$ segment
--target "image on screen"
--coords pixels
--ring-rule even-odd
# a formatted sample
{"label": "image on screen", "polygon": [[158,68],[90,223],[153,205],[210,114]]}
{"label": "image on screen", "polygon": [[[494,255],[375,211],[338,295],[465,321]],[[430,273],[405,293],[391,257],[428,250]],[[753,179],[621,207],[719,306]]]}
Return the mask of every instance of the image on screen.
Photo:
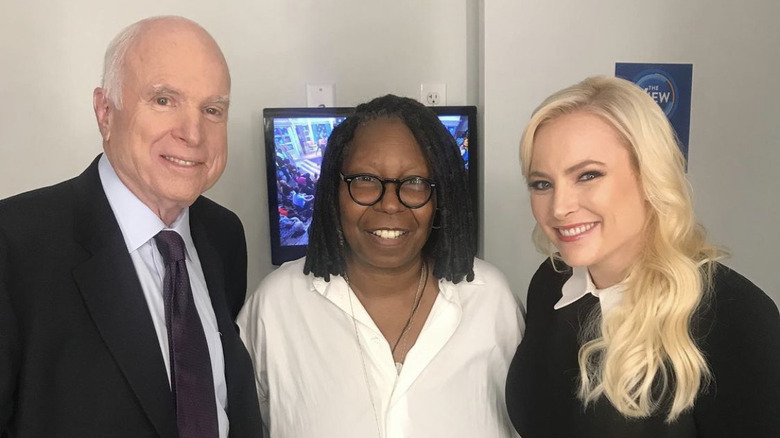
{"label": "image on screen", "polygon": [[328,138],[333,130],[346,117],[306,117],[304,118],[275,118],[273,122],[276,168],[276,180],[279,220],[280,242],[282,246],[308,245],[308,228],[311,222],[314,195]]}
{"label": "image on screen", "polygon": [[[308,244],[308,229],[311,223],[316,185],[319,178],[322,158],[327,144],[327,140],[334,127],[343,121],[345,116],[333,117],[278,117],[273,119],[273,130],[276,166],[276,191],[279,219],[279,238],[281,247],[296,246],[304,246]],[[439,115],[440,120],[455,139],[465,163],[465,168],[469,169],[469,128],[467,115]]]}

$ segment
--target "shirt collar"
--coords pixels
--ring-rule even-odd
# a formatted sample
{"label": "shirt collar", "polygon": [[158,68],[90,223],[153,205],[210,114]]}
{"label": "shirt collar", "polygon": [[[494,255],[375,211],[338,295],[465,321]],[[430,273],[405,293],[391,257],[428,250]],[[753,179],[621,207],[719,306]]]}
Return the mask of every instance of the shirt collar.
{"label": "shirt collar", "polygon": [[103,154],[98,165],[99,174],[102,186],[119,226],[129,252],[135,251],[164,229],[174,230],[181,235],[184,240],[187,252],[194,247],[190,231],[189,216],[189,208],[184,209],[169,228],[159,217],[122,183],[105,154]]}
{"label": "shirt collar", "polygon": [[603,314],[619,305],[622,300],[623,293],[625,289],[625,282],[621,282],[604,289],[597,289],[586,267],[574,267],[572,276],[564,284],[561,289],[562,295],[561,299],[553,306],[556,311],[577,301],[587,294],[591,294],[599,299],[601,308]]}
{"label": "shirt collar", "polygon": [[[321,277],[316,277],[309,273],[311,279],[310,288],[312,292],[317,292],[326,297],[333,293],[346,295],[347,284],[343,277],[336,275],[331,275],[330,281],[326,281]],[[457,289],[453,283],[444,279],[439,279],[439,293],[447,300],[454,303],[459,303],[459,298]],[[480,271],[474,268],[474,280],[469,284],[481,285],[485,284],[484,277]],[[336,301],[332,295],[329,299]]]}

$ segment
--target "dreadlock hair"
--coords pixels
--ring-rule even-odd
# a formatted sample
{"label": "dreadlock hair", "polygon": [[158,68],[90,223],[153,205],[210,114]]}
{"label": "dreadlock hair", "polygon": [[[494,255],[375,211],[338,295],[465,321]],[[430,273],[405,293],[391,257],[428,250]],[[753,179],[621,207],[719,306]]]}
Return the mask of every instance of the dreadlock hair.
{"label": "dreadlock hair", "polygon": [[379,119],[396,119],[401,121],[412,133],[421,150],[436,186],[435,191],[436,213],[439,226],[431,230],[429,237],[422,249],[423,256],[433,261],[435,277],[458,283],[465,278],[469,281],[474,279],[473,263],[476,252],[476,229],[474,215],[468,190],[468,178],[456,142],[433,111],[413,99],[391,95],[387,95],[372,100],[357,107],[354,113],[335,128],[330,136],[322,162],[320,178],[316,189],[312,221],[309,231],[309,242],[304,268],[305,275],[311,273],[328,281],[331,274],[345,276],[347,255],[350,250],[341,226],[339,201],[340,171],[349,154],[355,132],[370,122]]}

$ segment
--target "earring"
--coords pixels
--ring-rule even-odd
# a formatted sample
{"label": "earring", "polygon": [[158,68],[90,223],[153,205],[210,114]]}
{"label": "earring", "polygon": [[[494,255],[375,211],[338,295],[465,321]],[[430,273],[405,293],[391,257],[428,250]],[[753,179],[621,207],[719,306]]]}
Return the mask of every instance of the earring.
{"label": "earring", "polygon": [[[436,230],[440,229],[441,227],[441,223],[440,225],[441,219],[439,213],[439,209],[438,206],[435,210],[434,215],[432,222],[431,229]],[[438,225],[437,223],[437,219],[439,223]]]}

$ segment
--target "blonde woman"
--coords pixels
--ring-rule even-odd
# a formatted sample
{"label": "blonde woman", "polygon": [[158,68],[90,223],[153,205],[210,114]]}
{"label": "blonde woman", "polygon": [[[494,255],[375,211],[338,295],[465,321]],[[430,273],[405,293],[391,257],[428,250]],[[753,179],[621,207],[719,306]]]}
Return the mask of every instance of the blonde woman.
{"label": "blonde woman", "polygon": [[773,301],[746,278],[717,262],[722,253],[706,241],[705,233],[694,217],[684,163],[672,129],[662,111],[644,91],[625,80],[596,76],[551,95],[534,113],[521,141],[521,163],[530,192],[531,207],[537,223],[534,233],[535,244],[551,257],[540,266],[528,289],[527,330],[509,370],[506,399],[512,423],[523,437],[780,437],[780,317]]}

